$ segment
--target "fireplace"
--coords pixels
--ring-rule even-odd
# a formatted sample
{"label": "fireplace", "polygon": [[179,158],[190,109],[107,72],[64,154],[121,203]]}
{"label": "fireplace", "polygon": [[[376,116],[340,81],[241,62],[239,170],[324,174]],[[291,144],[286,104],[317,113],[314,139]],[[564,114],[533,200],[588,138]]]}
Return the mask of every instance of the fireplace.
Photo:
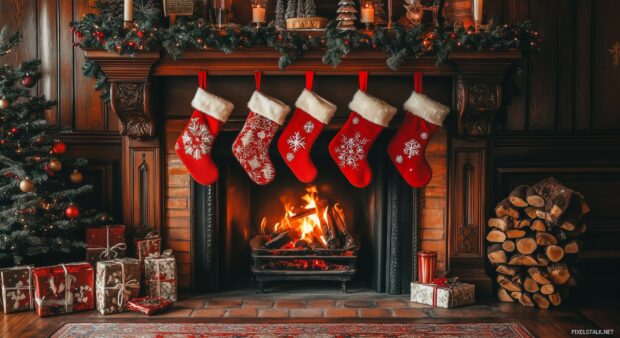
{"label": "fireplace", "polygon": [[252,183],[230,152],[230,147],[237,133],[232,131],[221,134],[214,147],[214,157],[220,171],[218,184],[211,186],[192,185],[192,235],[196,284],[197,289],[205,291],[229,290],[255,284],[269,292],[277,292],[282,282],[293,288],[301,281],[330,285],[346,290],[346,283],[392,294],[406,293],[415,268],[415,253],[417,246],[417,217],[416,192],[401,179],[383,151],[394,131],[387,131],[379,138],[368,156],[374,175],[373,183],[365,189],[354,188],[346,180],[327,153],[327,145],[336,132],[326,130],[315,143],[312,155],[320,174],[312,185],[300,184],[275,151],[271,155],[276,171],[276,178],[270,185],[260,186]]}

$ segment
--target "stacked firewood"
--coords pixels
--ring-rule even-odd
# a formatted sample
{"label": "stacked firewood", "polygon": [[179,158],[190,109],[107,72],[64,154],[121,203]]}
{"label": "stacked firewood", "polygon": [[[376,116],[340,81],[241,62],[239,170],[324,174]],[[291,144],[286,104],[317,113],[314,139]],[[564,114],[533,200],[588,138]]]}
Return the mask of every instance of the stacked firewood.
{"label": "stacked firewood", "polygon": [[568,289],[576,283],[575,256],[579,252],[581,244],[579,238],[587,228],[584,217],[591,210],[582,195],[564,186],[554,178],[549,178],[530,186],[522,185],[515,188],[508,197],[500,202],[495,209],[495,218],[488,219],[488,232],[486,238],[489,243],[486,256],[497,271],[498,296],[501,301],[510,302],[518,301],[525,306],[547,308],[551,305],[556,306],[560,304],[563,297],[568,296]]}

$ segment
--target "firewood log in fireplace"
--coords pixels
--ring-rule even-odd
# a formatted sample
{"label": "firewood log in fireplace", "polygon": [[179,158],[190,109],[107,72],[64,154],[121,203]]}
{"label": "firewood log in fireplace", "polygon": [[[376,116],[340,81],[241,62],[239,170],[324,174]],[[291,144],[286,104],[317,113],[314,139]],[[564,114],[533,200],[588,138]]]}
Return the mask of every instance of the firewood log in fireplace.
{"label": "firewood log in fireplace", "polygon": [[499,285],[497,294],[499,299],[506,302],[518,302],[527,307],[537,306],[542,309],[559,305],[568,292],[568,288],[576,284],[575,269],[573,263],[581,248],[581,242],[579,238],[586,230],[585,216],[590,212],[590,208],[583,195],[563,185],[554,178],[547,178],[531,186],[521,185],[513,189],[506,198],[499,202],[495,210],[495,217],[488,219],[487,246],[487,257],[497,272],[496,280]]}

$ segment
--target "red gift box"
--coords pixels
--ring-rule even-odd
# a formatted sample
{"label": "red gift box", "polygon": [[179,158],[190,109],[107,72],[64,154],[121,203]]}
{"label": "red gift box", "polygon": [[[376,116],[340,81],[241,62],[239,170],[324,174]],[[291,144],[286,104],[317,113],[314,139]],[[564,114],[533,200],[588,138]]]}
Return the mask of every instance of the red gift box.
{"label": "red gift box", "polygon": [[94,265],[96,261],[116,259],[125,257],[125,252],[127,248],[125,241],[125,225],[112,225],[114,226],[94,227],[86,228],[86,242],[87,246],[86,251],[86,260]]}
{"label": "red gift box", "polygon": [[161,238],[156,231],[151,231],[142,238],[135,238],[135,250],[136,258],[140,260],[142,264],[145,258],[149,256],[150,254],[155,253],[159,254],[161,251]]}
{"label": "red gift box", "polygon": [[55,266],[36,268],[32,270],[35,286],[35,306],[37,314],[41,317],[53,315],[94,309],[94,272],[91,264],[86,262],[77,263],[63,264]]}
{"label": "red gift box", "polygon": [[137,298],[129,300],[127,305],[129,309],[135,312],[141,313],[145,314],[149,316],[163,311],[172,307],[173,302],[168,300],[161,297],[153,297],[149,296],[147,297]]}

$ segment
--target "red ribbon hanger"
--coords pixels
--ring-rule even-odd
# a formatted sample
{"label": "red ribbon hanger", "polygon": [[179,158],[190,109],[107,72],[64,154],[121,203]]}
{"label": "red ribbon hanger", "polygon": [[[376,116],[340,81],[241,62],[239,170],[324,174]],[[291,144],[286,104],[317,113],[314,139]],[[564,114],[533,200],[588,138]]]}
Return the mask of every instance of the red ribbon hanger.
{"label": "red ribbon hanger", "polygon": [[199,87],[205,90],[207,89],[207,71],[202,70],[204,71],[199,71],[198,77],[199,79]]}
{"label": "red ribbon hanger", "polygon": [[420,72],[414,72],[414,88],[415,92],[420,93],[422,93],[422,82],[423,74]]}
{"label": "red ribbon hanger", "polygon": [[255,75],[254,73],[255,78],[255,82],[256,90],[259,91],[260,91],[261,83],[262,71],[255,71]]}
{"label": "red ribbon hanger", "polygon": [[367,91],[368,83],[368,71],[360,71],[359,74],[359,82],[360,90],[361,90],[365,92]]}
{"label": "red ribbon hanger", "polygon": [[314,73],[314,71],[309,70],[305,72],[306,82],[306,90],[311,91],[313,87]]}

